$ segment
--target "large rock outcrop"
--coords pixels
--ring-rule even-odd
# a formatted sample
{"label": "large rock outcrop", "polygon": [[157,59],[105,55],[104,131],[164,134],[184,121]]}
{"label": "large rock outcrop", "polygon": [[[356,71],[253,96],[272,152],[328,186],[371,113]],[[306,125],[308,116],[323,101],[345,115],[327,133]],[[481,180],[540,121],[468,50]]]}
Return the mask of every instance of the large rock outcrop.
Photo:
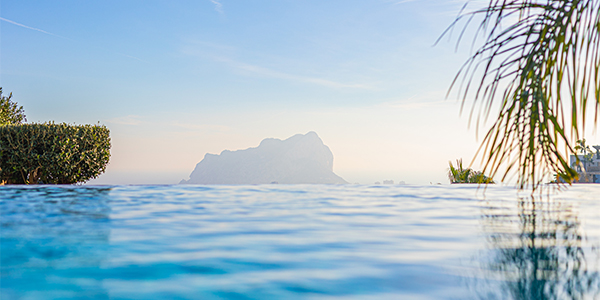
{"label": "large rock outcrop", "polygon": [[292,184],[337,184],[348,183],[333,172],[333,155],[329,148],[325,145],[315,132],[309,132],[304,135],[298,134],[284,140],[269,138],[263,140],[258,147],[235,151],[223,150],[220,155],[206,154],[203,160],[198,163],[190,176],[189,180],[182,180],[181,183],[196,184],[264,184],[269,183]]}

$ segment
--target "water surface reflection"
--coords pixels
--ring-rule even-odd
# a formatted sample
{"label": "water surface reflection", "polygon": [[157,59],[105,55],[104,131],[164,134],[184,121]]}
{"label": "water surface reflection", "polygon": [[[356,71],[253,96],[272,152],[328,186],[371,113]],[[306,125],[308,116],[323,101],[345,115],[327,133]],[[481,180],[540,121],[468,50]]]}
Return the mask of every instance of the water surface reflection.
{"label": "water surface reflection", "polygon": [[480,259],[482,273],[475,281],[476,289],[481,299],[597,299],[600,293],[600,277],[597,266],[600,255],[597,246],[589,246],[579,216],[578,207],[573,202],[549,196],[520,197],[517,201],[504,202],[488,201],[482,208],[482,223],[490,250],[482,252]]}

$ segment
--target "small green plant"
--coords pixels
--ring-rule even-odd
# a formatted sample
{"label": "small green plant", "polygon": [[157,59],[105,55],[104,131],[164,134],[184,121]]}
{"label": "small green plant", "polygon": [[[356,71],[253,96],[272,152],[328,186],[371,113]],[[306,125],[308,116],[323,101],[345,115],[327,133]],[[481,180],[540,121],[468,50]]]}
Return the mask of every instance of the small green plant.
{"label": "small green plant", "polygon": [[492,179],[486,176],[481,172],[472,170],[471,168],[463,168],[462,159],[458,159],[456,167],[453,166],[452,162],[449,162],[449,166],[448,177],[452,184],[461,183],[480,183],[491,184],[496,183]]}
{"label": "small green plant", "polygon": [[583,166],[583,169],[586,169],[588,164],[592,162],[594,154],[590,147],[586,145],[586,141],[587,140],[583,139],[582,140],[578,140],[576,141],[576,145],[574,148],[578,154],[582,155],[580,156],[576,156],[576,160],[575,165]]}
{"label": "small green plant", "polygon": [[2,95],[2,87],[0,87],[0,125],[19,124],[26,121],[26,116],[25,118],[24,110],[22,106],[18,106],[15,102],[11,101],[12,93],[10,93],[8,97]]}

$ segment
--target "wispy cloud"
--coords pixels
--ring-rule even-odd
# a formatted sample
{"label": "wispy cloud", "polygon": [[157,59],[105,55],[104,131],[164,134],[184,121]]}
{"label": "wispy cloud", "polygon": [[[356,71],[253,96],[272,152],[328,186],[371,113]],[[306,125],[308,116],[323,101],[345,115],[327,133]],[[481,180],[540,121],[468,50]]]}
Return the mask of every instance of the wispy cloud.
{"label": "wispy cloud", "polygon": [[69,38],[65,37],[55,34],[51,33],[41,29],[25,25],[8,19],[0,17],[0,20],[20,27],[36,31],[46,34],[61,38],[70,40]]}
{"label": "wispy cloud", "polygon": [[181,50],[184,54],[201,58],[202,59],[209,59],[224,64],[233,69],[238,71],[244,75],[252,74],[260,76],[287,80],[297,82],[313,84],[327,87],[336,88],[368,89],[371,90],[376,89],[373,85],[360,83],[348,83],[340,82],[323,78],[299,75],[281,71],[257,65],[247,63],[231,58],[235,56],[236,50],[234,47],[207,42],[197,41],[190,41]]}
{"label": "wispy cloud", "polygon": [[284,79],[292,81],[308,83],[335,88],[347,88],[368,89],[372,89],[373,87],[363,84],[352,84],[342,83],[326,79],[314,77],[310,77],[286,73],[259,66],[236,61],[226,58],[217,58],[217,60],[223,62],[236,69],[260,75],[268,77]]}
{"label": "wispy cloud", "polygon": [[[73,39],[52,33],[41,29],[25,25],[5,18],[0,17],[0,20],[20,27],[32,30],[60,38],[72,41],[74,41]],[[121,53],[115,52],[116,54],[133,59],[144,62],[147,62],[137,57]]]}
{"label": "wispy cloud", "polygon": [[221,2],[220,1],[222,0],[208,0],[211,2],[215,5],[215,10],[220,13],[222,14],[223,12],[223,6]]}
{"label": "wispy cloud", "polygon": [[438,90],[436,91],[432,91],[416,94],[406,99],[396,99],[383,102],[376,106],[387,108],[394,109],[420,109],[435,106],[445,105],[452,106],[457,105],[456,101],[445,100],[445,90]]}
{"label": "wispy cloud", "polygon": [[121,53],[117,52],[116,53],[118,54],[125,57],[133,59],[146,63],[148,63],[148,61],[146,61],[137,57]]}

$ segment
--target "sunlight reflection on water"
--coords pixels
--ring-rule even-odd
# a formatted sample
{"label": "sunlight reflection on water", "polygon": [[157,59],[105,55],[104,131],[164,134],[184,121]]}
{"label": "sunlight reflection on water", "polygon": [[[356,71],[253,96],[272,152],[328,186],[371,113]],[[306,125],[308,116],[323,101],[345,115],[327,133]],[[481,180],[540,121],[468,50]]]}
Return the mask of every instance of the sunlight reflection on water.
{"label": "sunlight reflection on water", "polygon": [[510,188],[493,186],[485,190],[470,186],[261,185],[256,186],[63,186],[0,187],[1,239],[1,299],[45,299],[68,298],[110,299],[364,299],[596,299],[600,292],[600,187],[593,185],[574,186],[565,192],[542,197],[533,197]]}

